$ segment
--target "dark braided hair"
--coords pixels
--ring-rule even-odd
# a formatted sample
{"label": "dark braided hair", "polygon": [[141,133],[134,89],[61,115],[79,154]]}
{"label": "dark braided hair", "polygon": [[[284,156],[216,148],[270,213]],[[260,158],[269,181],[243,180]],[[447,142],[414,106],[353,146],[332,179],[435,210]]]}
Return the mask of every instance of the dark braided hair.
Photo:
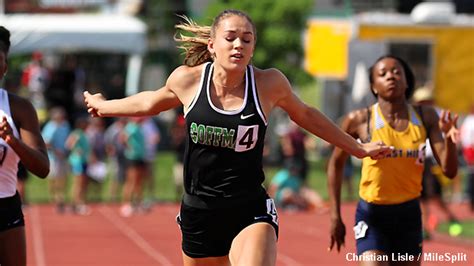
{"label": "dark braided hair", "polygon": [[[405,93],[405,97],[407,100],[411,98],[414,92],[415,88],[415,77],[413,72],[409,65],[402,59],[396,56],[392,55],[384,55],[376,60],[374,64],[369,68],[369,80],[372,87],[373,83],[373,69],[376,64],[382,60],[387,58],[391,58],[397,60],[401,65],[405,74],[406,81],[407,83],[407,87]],[[371,89],[372,94],[376,97],[378,97],[377,96],[373,90]]]}
{"label": "dark braided hair", "polygon": [[4,27],[2,26],[0,26],[0,51],[6,53],[4,54],[8,54],[10,46],[10,31]]}

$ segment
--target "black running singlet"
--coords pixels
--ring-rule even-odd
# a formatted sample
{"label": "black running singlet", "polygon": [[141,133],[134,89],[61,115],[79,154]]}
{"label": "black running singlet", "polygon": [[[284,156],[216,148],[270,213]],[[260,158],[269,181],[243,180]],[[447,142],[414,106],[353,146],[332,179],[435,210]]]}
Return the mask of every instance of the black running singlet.
{"label": "black running singlet", "polygon": [[215,208],[224,207],[230,204],[242,203],[267,195],[262,186],[264,179],[264,174],[262,166],[262,156],[267,123],[259,103],[252,65],[247,67],[245,78],[245,89],[243,105],[238,109],[230,111],[222,110],[213,105],[210,96],[210,82],[212,75],[213,67],[212,63],[207,63],[204,67],[199,90],[196,94],[185,116],[188,133],[186,145],[184,164],[184,183],[185,189],[184,204],[200,208]]}

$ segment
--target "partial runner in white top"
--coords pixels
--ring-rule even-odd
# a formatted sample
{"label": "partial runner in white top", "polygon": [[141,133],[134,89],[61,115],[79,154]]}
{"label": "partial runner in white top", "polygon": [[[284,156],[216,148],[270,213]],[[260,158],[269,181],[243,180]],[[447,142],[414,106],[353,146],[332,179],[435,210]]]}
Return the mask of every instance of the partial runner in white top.
{"label": "partial runner in white top", "polygon": [[[19,158],[17,154],[13,150],[5,141],[4,139],[0,138],[0,198],[4,198],[13,196],[16,192],[17,175]],[[19,134],[17,129],[13,121],[10,109],[10,106],[8,92],[1,88],[0,89],[0,121],[2,121],[5,117],[11,128],[15,137],[19,139]]]}

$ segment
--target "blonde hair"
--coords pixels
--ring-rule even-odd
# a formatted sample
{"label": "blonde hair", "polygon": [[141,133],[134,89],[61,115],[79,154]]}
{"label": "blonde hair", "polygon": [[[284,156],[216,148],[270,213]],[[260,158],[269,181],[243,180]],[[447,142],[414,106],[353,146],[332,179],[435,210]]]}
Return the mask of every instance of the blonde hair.
{"label": "blonde hair", "polygon": [[191,34],[191,36],[180,33],[175,35],[174,40],[181,44],[177,48],[183,49],[185,54],[184,64],[188,66],[195,66],[206,62],[210,62],[214,60],[214,55],[211,54],[207,48],[208,42],[209,39],[215,37],[215,31],[221,20],[233,15],[244,17],[251,23],[253,29],[255,41],[256,39],[256,28],[252,20],[248,15],[241,11],[229,9],[222,12],[215,18],[211,26],[203,26],[199,25],[191,19],[183,15],[179,16],[185,21],[176,25],[175,28],[182,30]]}
{"label": "blonde hair", "polygon": [[190,66],[195,66],[207,62],[213,61],[211,53],[208,51],[207,47],[208,41],[211,36],[211,26],[201,26],[189,18],[183,15],[182,18],[185,21],[175,26],[176,28],[187,32],[192,34],[194,36],[189,36],[182,33],[175,35],[174,40],[182,44],[177,47],[183,49],[185,54],[184,64]]}

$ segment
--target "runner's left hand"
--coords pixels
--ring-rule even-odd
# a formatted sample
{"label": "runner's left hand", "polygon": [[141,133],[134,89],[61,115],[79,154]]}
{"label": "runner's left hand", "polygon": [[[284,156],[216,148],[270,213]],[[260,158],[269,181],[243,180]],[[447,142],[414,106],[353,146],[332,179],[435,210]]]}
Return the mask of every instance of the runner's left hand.
{"label": "runner's left hand", "polygon": [[440,130],[445,134],[445,137],[450,139],[454,143],[458,143],[460,139],[460,133],[456,125],[457,125],[457,121],[459,117],[458,114],[454,114],[452,118],[451,113],[451,111],[447,110],[442,110],[438,122]]}

